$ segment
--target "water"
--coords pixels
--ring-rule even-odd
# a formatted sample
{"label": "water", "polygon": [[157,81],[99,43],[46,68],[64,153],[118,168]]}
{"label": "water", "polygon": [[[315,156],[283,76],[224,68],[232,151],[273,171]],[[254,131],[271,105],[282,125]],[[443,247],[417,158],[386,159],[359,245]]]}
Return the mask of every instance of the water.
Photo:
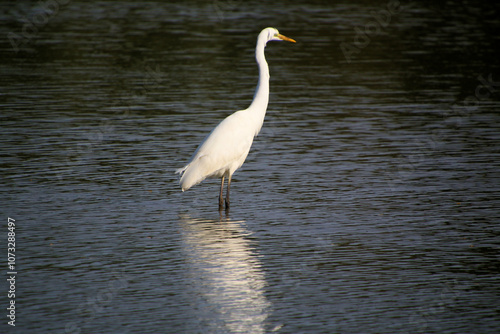
{"label": "water", "polygon": [[[500,69],[498,58],[499,6],[476,1],[441,4],[414,0],[393,8],[394,1],[291,4],[226,1],[180,3],[108,1],[71,2],[46,10],[40,2],[2,4],[1,49],[1,186],[3,253],[7,253],[7,217],[16,219],[16,327],[11,329],[4,314],[1,332],[39,333],[496,333],[500,327],[499,286],[500,128]],[[270,43],[266,49],[271,75],[271,97],[266,120],[245,164],[235,175],[232,187],[232,210],[227,214],[217,212],[218,180],[209,180],[182,194],[174,170],[183,166],[204,136],[225,116],[249,105],[258,78],[253,55],[257,33],[266,26],[273,26],[299,43]],[[9,287],[3,279],[1,308],[7,308]],[[23,26],[36,21],[37,30]]]}

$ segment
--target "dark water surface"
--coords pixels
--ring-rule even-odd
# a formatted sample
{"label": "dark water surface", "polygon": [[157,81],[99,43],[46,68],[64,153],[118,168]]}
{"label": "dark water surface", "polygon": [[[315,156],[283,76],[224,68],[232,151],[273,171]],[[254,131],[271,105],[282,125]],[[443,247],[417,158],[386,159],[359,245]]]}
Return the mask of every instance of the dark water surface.
{"label": "dark water surface", "polygon": [[[2,278],[0,332],[31,333],[497,333],[500,326],[500,61],[500,5],[477,1],[436,2],[426,1],[391,1],[283,2],[225,1],[189,2],[66,1],[50,2],[9,1],[1,4],[0,123],[2,254],[7,254],[7,217],[16,219],[16,327],[7,325],[8,286]],[[297,44],[272,42],[265,50],[271,73],[271,97],[266,120],[245,164],[235,175],[232,190],[233,207],[227,216],[217,212],[218,180],[209,180],[182,194],[174,170],[183,166],[205,135],[225,116],[250,104],[258,77],[253,53],[258,32],[269,25],[297,40]],[[2,276],[7,277],[7,256],[3,256]]]}

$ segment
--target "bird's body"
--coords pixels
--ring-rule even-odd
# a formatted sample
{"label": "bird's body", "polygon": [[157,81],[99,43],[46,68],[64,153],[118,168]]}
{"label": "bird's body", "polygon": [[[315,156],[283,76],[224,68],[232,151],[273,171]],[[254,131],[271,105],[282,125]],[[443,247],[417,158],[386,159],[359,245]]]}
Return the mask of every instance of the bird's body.
{"label": "bird's body", "polygon": [[183,169],[178,171],[183,173],[180,183],[182,190],[185,191],[209,177],[219,177],[232,175],[236,170],[242,166],[249,152],[255,133],[251,127],[240,127],[239,124],[248,124],[253,120],[250,114],[248,108],[235,113],[229,116],[220,123],[207,137],[198,148],[190,162]]}
{"label": "bird's body", "polygon": [[250,150],[254,137],[258,135],[263,123],[267,108],[269,97],[269,72],[267,63],[264,56],[264,49],[268,41],[277,40],[295,41],[282,35],[275,28],[266,28],[259,35],[256,50],[256,58],[259,68],[259,80],[252,104],[246,109],[235,112],[218,124],[199,146],[186,166],[176,171],[181,174],[180,187],[185,191],[209,177],[222,177],[221,189],[219,199],[219,209],[223,207],[222,193],[224,178],[228,176],[228,188],[226,196],[226,210],[229,206],[229,189],[232,175],[244,162]]}

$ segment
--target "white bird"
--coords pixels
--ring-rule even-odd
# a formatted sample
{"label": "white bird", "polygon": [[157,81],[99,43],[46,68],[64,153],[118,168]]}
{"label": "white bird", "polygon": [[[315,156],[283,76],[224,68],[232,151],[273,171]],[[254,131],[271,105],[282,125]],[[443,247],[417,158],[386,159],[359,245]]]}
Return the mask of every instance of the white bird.
{"label": "white bird", "polygon": [[221,177],[221,184],[219,198],[219,211],[224,207],[223,195],[224,179],[228,178],[225,202],[226,210],[228,210],[230,205],[229,196],[231,179],[234,172],[242,166],[248,154],[254,138],[259,132],[262,127],[268,104],[269,96],[269,69],[264,54],[264,49],[268,41],[284,41],[295,42],[295,40],[282,35],[274,28],[265,28],[258,36],[256,48],[256,59],[259,69],[259,79],[252,103],[248,108],[234,113],[227,117],[215,127],[198,147],[188,164],[175,172],[182,175],[180,181],[181,189],[185,191],[209,177]]}

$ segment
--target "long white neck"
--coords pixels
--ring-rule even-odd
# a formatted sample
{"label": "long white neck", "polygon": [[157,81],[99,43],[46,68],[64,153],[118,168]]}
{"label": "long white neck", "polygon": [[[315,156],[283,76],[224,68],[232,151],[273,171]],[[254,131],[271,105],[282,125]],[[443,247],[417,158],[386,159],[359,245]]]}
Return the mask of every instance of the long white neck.
{"label": "long white neck", "polygon": [[256,59],[259,69],[259,79],[252,103],[251,104],[248,109],[253,114],[255,114],[255,119],[258,124],[255,124],[256,130],[256,136],[261,128],[263,123],[267,108],[269,99],[269,78],[270,78],[268,65],[265,58],[264,54],[264,50],[266,42],[260,38],[258,39],[256,50]]}

